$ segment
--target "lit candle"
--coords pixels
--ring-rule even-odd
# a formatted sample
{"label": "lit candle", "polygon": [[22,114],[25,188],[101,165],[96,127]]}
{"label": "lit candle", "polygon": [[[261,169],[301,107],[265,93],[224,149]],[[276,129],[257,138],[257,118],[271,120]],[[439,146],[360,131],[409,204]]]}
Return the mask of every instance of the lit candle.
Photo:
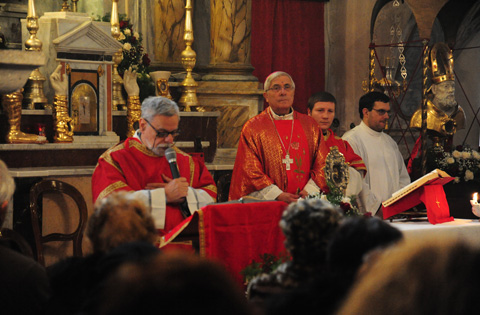
{"label": "lit candle", "polygon": [[474,205],[475,204],[479,203],[478,202],[478,193],[474,193],[473,198]]}

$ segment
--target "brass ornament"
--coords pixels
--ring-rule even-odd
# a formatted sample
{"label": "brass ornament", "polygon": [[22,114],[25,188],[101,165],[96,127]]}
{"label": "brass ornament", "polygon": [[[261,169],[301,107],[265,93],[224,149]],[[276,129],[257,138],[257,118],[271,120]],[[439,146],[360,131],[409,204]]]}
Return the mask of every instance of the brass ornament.
{"label": "brass ornament", "polygon": [[127,113],[127,137],[131,137],[134,135],[135,131],[135,123],[138,122],[141,116],[141,106],[140,97],[138,96],[129,96],[128,98]]}
{"label": "brass ornament", "polygon": [[191,0],[186,0],[186,4],[184,39],[186,46],[185,50],[182,51],[181,56],[181,61],[186,71],[186,76],[182,82],[181,85],[183,88],[182,96],[178,102],[178,105],[183,108],[183,111],[190,112],[192,106],[198,106],[198,101],[196,93],[196,88],[198,85],[192,76],[192,72],[194,67],[196,63],[196,55],[195,51],[191,47],[193,43],[194,39],[193,32],[192,13],[192,9],[193,9]]}
{"label": "brass ornament", "polygon": [[70,65],[67,63],[66,66],[66,74],[69,75],[71,74],[71,70],[72,70]]}
{"label": "brass ornament", "polygon": [[[113,110],[119,110],[125,106],[126,106],[126,101],[123,95],[122,91],[123,85],[123,81],[122,77],[118,74],[118,66],[121,62],[123,58],[122,48],[114,54],[113,59],[114,64],[112,74],[112,100]],[[113,38],[118,41],[121,35],[119,19],[118,10],[118,0],[112,0],[111,26],[111,33]]]}
{"label": "brass ornament", "polygon": [[77,11],[78,9],[78,8],[77,4],[78,0],[72,0],[72,12],[79,12]]}
{"label": "brass ornament", "polygon": [[455,81],[454,69],[453,54],[451,50],[446,43],[441,42],[434,44],[430,52],[431,68],[432,79],[433,83],[440,83],[446,81]]}
{"label": "brass ornament", "polygon": [[23,103],[27,109],[35,109],[35,104],[40,104],[42,109],[48,107],[48,101],[44,94],[44,83],[46,79],[37,67],[30,75],[26,84],[24,88],[25,90],[24,92]]}
{"label": "brass ornament", "polygon": [[97,72],[100,78],[101,77],[104,75],[104,70],[102,66],[100,65],[97,70]]}
{"label": "brass ornament", "polygon": [[68,3],[68,0],[63,0],[62,9],[61,7],[61,12],[66,12],[70,11]]}
{"label": "brass ornament", "polygon": [[2,95],[2,101],[3,109],[6,114],[8,121],[9,125],[9,129],[6,138],[6,142],[11,144],[18,143],[46,143],[47,141],[46,137],[33,134],[24,133],[20,130],[21,126],[22,102],[23,96],[20,90],[9,94]]}
{"label": "brass ornament", "polygon": [[339,152],[337,146],[330,147],[330,151],[326,156],[325,175],[326,181],[331,183],[338,188],[339,188],[343,195],[345,195],[349,179],[349,172],[348,165],[343,154]]}
{"label": "brass ornament", "polygon": [[41,51],[42,47],[42,42],[38,39],[36,35],[39,28],[38,23],[38,16],[36,15],[35,6],[34,0],[28,0],[28,4],[27,17],[26,19],[27,23],[27,30],[29,31],[30,35],[29,39],[25,42],[25,50],[30,51]]}
{"label": "brass ornament", "polygon": [[74,126],[72,118],[68,114],[68,105],[67,96],[63,95],[54,95],[54,103],[52,115],[53,115],[54,131],[54,142],[58,143],[59,142],[64,143],[73,142]]}

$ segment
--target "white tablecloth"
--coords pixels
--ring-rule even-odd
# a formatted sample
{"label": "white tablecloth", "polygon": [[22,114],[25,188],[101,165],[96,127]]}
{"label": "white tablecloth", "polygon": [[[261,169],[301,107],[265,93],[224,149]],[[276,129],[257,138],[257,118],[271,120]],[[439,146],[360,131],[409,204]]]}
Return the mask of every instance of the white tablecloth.
{"label": "white tablecloth", "polygon": [[480,245],[480,221],[477,219],[473,220],[465,219],[456,219],[450,222],[435,225],[431,224],[425,219],[425,221],[398,221],[388,222],[393,226],[397,228],[401,231],[406,239],[421,239],[427,237],[443,237],[441,236],[458,237],[474,244]]}

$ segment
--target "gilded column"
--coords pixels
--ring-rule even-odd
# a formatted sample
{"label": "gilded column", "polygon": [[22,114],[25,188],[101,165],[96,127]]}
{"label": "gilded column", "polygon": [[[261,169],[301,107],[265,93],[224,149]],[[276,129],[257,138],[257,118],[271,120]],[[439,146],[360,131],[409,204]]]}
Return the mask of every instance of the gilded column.
{"label": "gilded column", "polygon": [[203,77],[204,80],[237,81],[258,81],[252,74],[254,69],[250,63],[251,39],[251,8],[252,0],[234,0],[230,1],[220,0],[210,0],[210,62],[208,68],[209,74]]}

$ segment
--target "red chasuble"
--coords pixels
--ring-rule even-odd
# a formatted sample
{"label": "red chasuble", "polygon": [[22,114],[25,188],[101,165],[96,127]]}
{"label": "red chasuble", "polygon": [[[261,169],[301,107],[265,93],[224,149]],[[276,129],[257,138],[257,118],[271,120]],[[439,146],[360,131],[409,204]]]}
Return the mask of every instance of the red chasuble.
{"label": "red chasuble", "polygon": [[[146,184],[157,183],[164,183],[161,173],[173,178],[168,162],[165,157],[159,157],[154,154],[148,149],[136,138],[128,138],[125,142],[117,145],[103,153],[99,160],[92,177],[92,183],[93,201],[103,198],[115,191],[136,191],[146,189]],[[185,177],[192,188],[200,188],[206,191],[212,198],[216,199],[217,190],[213,178],[202,162],[192,157],[179,149],[174,147],[177,154],[177,163],[181,177]],[[178,206],[168,204],[166,210],[165,227],[164,231],[167,232],[185,219],[182,216]]]}
{"label": "red chasuble", "polygon": [[[289,144],[287,137],[291,135],[292,120],[279,121],[275,124],[273,123],[268,108],[248,121],[243,127],[239,143],[231,182],[229,200],[235,200],[273,184],[277,185],[282,191],[296,193],[298,187],[301,191],[310,177],[321,188],[327,188],[324,174],[325,158],[328,152],[328,148],[323,140],[323,135],[316,121],[309,116],[294,111],[294,125],[293,136],[289,151],[290,157],[293,161],[290,165],[290,171],[286,171],[286,164],[281,162],[285,159],[285,151]],[[282,138],[284,144],[283,147],[280,138]]]}
{"label": "red chasuble", "polygon": [[337,150],[344,155],[346,163],[350,166],[354,168],[359,171],[364,171],[362,176],[365,176],[367,170],[365,165],[361,157],[355,153],[353,149],[348,142],[339,137],[330,129],[328,129],[327,133],[324,137],[326,143],[329,148],[335,146],[339,149]]}

